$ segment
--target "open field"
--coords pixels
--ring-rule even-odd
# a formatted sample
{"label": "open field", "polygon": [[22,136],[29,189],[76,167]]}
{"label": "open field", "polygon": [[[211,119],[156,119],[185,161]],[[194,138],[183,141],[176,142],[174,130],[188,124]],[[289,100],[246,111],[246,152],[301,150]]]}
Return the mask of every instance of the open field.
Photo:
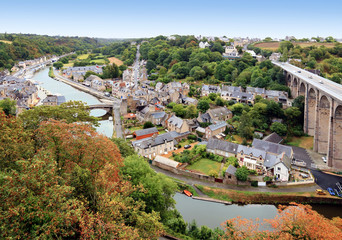
{"label": "open field", "polygon": [[120,59],[113,57],[107,59],[110,61],[110,64],[114,63],[118,66],[124,65],[123,64],[123,63]]}
{"label": "open field", "polygon": [[[292,43],[296,46],[298,45],[302,47],[315,46],[317,47],[324,46],[328,48],[333,48],[335,44],[336,43],[326,43],[308,42],[301,42],[297,43]],[[261,42],[263,43],[258,43],[254,44],[254,46],[262,49],[272,50],[276,50],[279,48],[280,42]]]}
{"label": "open field", "polygon": [[2,40],[0,40],[0,42],[2,42],[8,44],[12,44],[12,41]]}
{"label": "open field", "polygon": [[186,169],[191,170],[202,173],[208,175],[211,170],[215,170],[218,174],[220,169],[221,163],[216,162],[208,159],[201,159],[193,164],[186,167]]}
{"label": "open field", "polygon": [[81,54],[83,55],[79,55],[77,58],[81,60],[87,59],[89,55],[90,54]]}
{"label": "open field", "polygon": [[288,145],[300,147],[307,149],[312,149],[313,147],[313,142],[314,140],[312,136],[305,136],[301,137],[292,137],[290,142],[287,142]]}
{"label": "open field", "polygon": [[91,60],[91,62],[93,62],[97,64],[103,65],[107,63],[106,62],[105,59],[94,59],[96,60]]}

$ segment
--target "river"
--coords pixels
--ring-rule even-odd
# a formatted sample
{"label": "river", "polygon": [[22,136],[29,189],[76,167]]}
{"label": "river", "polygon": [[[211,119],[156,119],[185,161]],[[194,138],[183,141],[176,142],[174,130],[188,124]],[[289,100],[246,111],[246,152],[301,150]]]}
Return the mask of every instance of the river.
{"label": "river", "polygon": [[[88,104],[88,105],[101,103],[97,98],[89,94],[85,93],[66,84],[62,82],[53,79],[48,76],[49,68],[45,68],[34,75],[31,79],[39,83],[40,86],[53,94],[60,94],[65,96],[66,101],[76,100],[78,101],[82,101]],[[108,137],[112,137],[113,131],[113,122],[108,120],[102,120],[99,127],[97,127],[97,131],[102,134],[106,135]],[[105,110],[92,110],[91,113],[92,116],[101,116],[105,114]]]}
{"label": "river", "polygon": [[[195,200],[177,192],[174,198],[176,201],[176,208],[181,214],[186,222],[196,221],[199,226],[205,225],[211,228],[220,227],[223,222],[229,219],[239,216],[243,218],[252,219],[258,218],[262,221],[264,219],[274,218],[278,212],[274,205],[268,205],[252,204],[243,206],[233,205],[225,205],[217,203]],[[66,101],[75,100],[83,101],[88,104],[96,104],[101,103],[97,98],[89,94],[80,91],[62,82],[54,80],[48,76],[49,69],[45,68],[31,77],[34,80],[39,83],[40,86],[54,94],[60,93],[65,96]],[[328,205],[314,205],[313,209],[329,218],[340,216],[340,206]],[[113,135],[113,122],[108,120],[100,121],[100,125],[97,129],[98,132],[110,137]],[[90,113],[94,116],[101,116],[105,114],[105,110],[94,110]]]}

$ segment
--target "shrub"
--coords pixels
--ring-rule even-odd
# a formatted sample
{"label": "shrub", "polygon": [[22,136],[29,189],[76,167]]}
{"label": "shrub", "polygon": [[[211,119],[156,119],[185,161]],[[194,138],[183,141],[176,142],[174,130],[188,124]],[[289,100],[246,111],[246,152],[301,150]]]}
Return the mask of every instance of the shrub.
{"label": "shrub", "polygon": [[217,178],[218,176],[218,172],[215,170],[210,170],[209,172],[209,176],[211,176]]}
{"label": "shrub", "polygon": [[197,140],[197,136],[195,135],[191,135],[193,134],[189,135],[188,135],[187,139],[192,140]]}
{"label": "shrub", "polygon": [[251,186],[256,187],[258,187],[258,181],[252,181],[251,184]]}
{"label": "shrub", "polygon": [[250,171],[246,168],[248,167],[243,166],[242,167],[237,169],[235,175],[239,181],[247,181],[248,176],[249,172]]}

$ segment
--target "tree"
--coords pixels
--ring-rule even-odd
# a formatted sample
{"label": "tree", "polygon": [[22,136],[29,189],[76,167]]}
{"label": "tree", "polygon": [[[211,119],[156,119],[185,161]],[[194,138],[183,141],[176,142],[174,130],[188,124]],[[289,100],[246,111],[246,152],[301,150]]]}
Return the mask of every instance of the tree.
{"label": "tree", "polygon": [[272,132],[276,132],[278,135],[283,136],[287,134],[287,128],[284,124],[277,122],[273,122],[270,128],[270,129]]}
{"label": "tree", "polygon": [[235,157],[228,157],[225,164],[227,166],[231,165],[235,167],[238,167],[239,163],[238,165],[238,159]]}
{"label": "tree", "polygon": [[88,122],[94,126],[98,126],[98,118],[90,116],[90,111],[88,106],[84,103],[80,101],[70,101],[57,106],[38,106],[22,113],[19,116],[23,123],[24,128],[33,130],[38,128],[41,122],[46,121],[50,119],[59,120],[64,120],[68,123],[79,122]]}
{"label": "tree", "polygon": [[238,132],[240,136],[246,139],[250,139],[254,136],[253,135],[254,130],[252,126],[252,122],[249,113],[245,111],[244,110],[240,118],[240,123],[238,127]]}
{"label": "tree", "polygon": [[103,71],[102,78],[106,79],[109,78],[113,79],[119,77],[120,75],[120,71],[118,67],[115,63],[111,63],[113,64],[108,65],[104,67],[103,66]]}
{"label": "tree", "polygon": [[154,127],[154,124],[152,122],[148,121],[144,123],[143,128],[143,129],[147,129],[148,128]]}
{"label": "tree", "polygon": [[186,113],[186,110],[182,104],[178,104],[174,105],[172,110],[176,115],[176,116],[180,117],[184,117]]}
{"label": "tree", "polygon": [[215,101],[215,104],[218,106],[224,106],[225,102],[224,101],[221,97],[218,96]]}
{"label": "tree", "polygon": [[119,149],[121,156],[124,157],[124,158],[135,154],[134,148],[123,139],[121,138],[112,138],[111,140],[114,142]]}
{"label": "tree", "polygon": [[206,112],[210,107],[209,102],[207,100],[203,99],[202,99],[200,100],[199,101],[197,107],[202,113]]}
{"label": "tree", "polygon": [[151,70],[156,68],[156,63],[152,60],[148,60],[146,64],[147,73],[149,74],[151,71]]}
{"label": "tree", "polygon": [[216,93],[209,93],[209,95],[208,96],[211,101],[215,101],[218,96]]}
{"label": "tree", "polygon": [[157,173],[149,167],[148,163],[141,157],[136,155],[133,155],[125,158],[124,165],[121,169],[121,173],[127,178],[131,180],[134,186],[142,186],[144,189],[138,188],[136,190],[131,196],[136,200],[144,201],[146,205],[146,209],[147,213],[155,211],[159,212],[162,220],[167,219],[169,214],[169,210],[174,206],[175,202],[173,198],[174,193],[176,189],[176,185],[173,181],[161,174]]}
{"label": "tree", "polygon": [[21,121],[17,120],[16,118],[11,116],[7,116],[4,112],[0,110],[0,170],[13,169],[17,167],[15,161],[19,159],[28,159],[32,157],[34,153],[34,148],[32,139],[30,134],[24,131]]}
{"label": "tree", "polygon": [[[318,212],[312,210],[311,206],[293,203],[288,206],[279,206],[279,213],[274,219],[266,220],[262,222],[238,218],[232,219],[225,222],[225,236],[221,239],[234,239],[238,240],[247,239],[323,239],[338,239],[342,238],[342,231],[339,224],[341,224],[341,218],[330,220],[317,213]],[[259,227],[265,224],[271,226],[272,230],[267,230],[261,231]]]}
{"label": "tree", "polygon": [[57,69],[61,69],[63,67],[63,63],[61,62],[56,62],[52,65]]}
{"label": "tree", "polygon": [[195,105],[191,104],[187,106],[185,113],[186,118],[191,119],[196,118],[198,115],[198,111]]}
{"label": "tree", "polygon": [[202,68],[198,66],[194,66],[190,71],[190,76],[194,78],[195,80],[199,80],[203,79],[206,75],[206,73]]}
{"label": "tree", "polygon": [[15,116],[16,114],[16,101],[14,100],[9,99],[11,98],[5,98],[4,100],[0,100],[0,110],[1,112],[1,108],[7,116]]}
{"label": "tree", "polygon": [[238,167],[235,173],[235,175],[239,181],[247,181],[247,180],[249,173],[249,169],[248,171],[247,167],[243,166],[239,168]]}

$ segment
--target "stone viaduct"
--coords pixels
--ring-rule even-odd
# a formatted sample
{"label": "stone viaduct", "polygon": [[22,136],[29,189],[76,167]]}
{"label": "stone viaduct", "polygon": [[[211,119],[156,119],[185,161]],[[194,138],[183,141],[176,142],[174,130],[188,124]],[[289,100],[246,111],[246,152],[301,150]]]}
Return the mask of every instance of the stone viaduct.
{"label": "stone viaduct", "polygon": [[272,63],[282,68],[286,77],[287,85],[291,90],[292,97],[295,98],[300,95],[305,97],[304,126],[304,132],[314,137],[314,145],[313,150],[322,154],[326,154],[328,166],[333,168],[342,169],[342,85],[338,84],[334,82],[287,63],[282,63],[273,61]]}

